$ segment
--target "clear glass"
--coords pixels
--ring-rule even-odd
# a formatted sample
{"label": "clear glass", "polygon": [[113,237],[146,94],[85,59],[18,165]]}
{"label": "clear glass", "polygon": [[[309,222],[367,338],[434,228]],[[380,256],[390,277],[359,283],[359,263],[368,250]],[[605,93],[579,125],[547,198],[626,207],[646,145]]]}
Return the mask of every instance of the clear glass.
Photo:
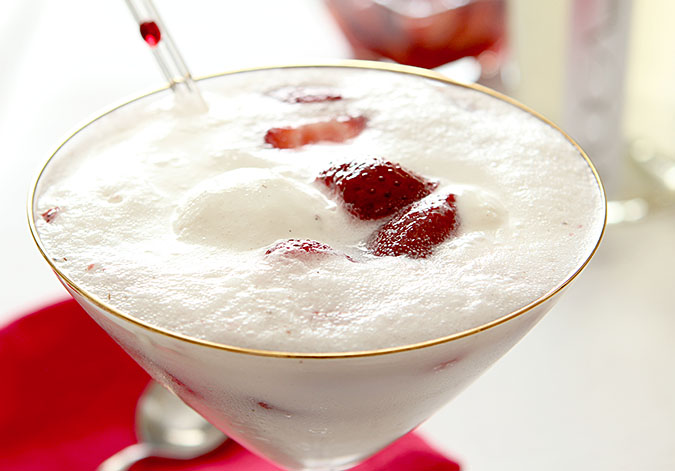
{"label": "clear glass", "polygon": [[504,61],[507,38],[506,29],[506,6],[503,0],[326,0],[326,4],[352,48],[355,57],[359,59],[387,59],[403,64],[427,68],[435,68],[456,60],[467,57],[476,58],[480,64],[482,79],[489,79],[495,77]]}
{"label": "clear glass", "polygon": [[[555,303],[567,286],[585,266],[595,252],[602,236],[598,234],[597,243],[578,268],[550,292],[521,309],[474,329],[423,343],[381,350],[339,353],[300,353],[264,351],[233,347],[195,339],[158,328],[135,319],[131,313],[121,312],[74,283],[56,267],[41,242],[34,221],[40,217],[35,208],[41,189],[41,177],[50,173],[49,161],[37,181],[29,206],[31,230],[39,249],[66,288],[100,326],[113,338],[157,381],[165,386],[228,435],[252,451],[288,470],[337,470],[351,468],[416,427],[465,388],[523,337]],[[448,86],[458,85],[434,73],[384,64],[350,64],[327,66],[385,70],[436,80]],[[585,159],[596,177],[597,191],[602,195],[602,187],[587,157],[581,151],[578,158]],[[86,125],[62,146],[87,134]],[[208,80],[227,80],[225,74]],[[487,93],[508,101],[497,94],[483,89]],[[152,100],[156,93],[140,99]],[[58,149],[52,159],[60,157]]]}

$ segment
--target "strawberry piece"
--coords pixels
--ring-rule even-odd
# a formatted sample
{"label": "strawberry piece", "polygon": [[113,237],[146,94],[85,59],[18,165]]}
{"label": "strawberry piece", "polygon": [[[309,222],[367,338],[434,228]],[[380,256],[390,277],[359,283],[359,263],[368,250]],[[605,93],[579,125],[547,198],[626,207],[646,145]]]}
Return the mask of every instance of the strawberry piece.
{"label": "strawberry piece", "polygon": [[267,131],[264,139],[266,143],[271,144],[273,147],[283,149],[294,148],[298,148],[308,144],[312,144],[325,141],[340,143],[357,136],[362,132],[366,125],[367,119],[361,115],[357,117],[342,117],[320,122],[311,123],[297,127],[293,127],[273,128]]}
{"label": "strawberry piece", "polygon": [[379,158],[375,158],[365,162],[352,162],[329,168],[321,173],[317,179],[322,182],[342,199],[345,209],[353,215],[362,220],[368,220],[377,219],[388,216],[429,195],[437,186],[437,182],[431,182],[405,169],[399,165]]}
{"label": "strawberry piece", "polygon": [[51,223],[57,216],[61,210],[58,206],[49,209],[43,213],[42,212],[41,216],[47,223]]}
{"label": "strawberry piece", "polygon": [[275,253],[281,255],[294,257],[312,255],[322,255],[337,254],[337,252],[331,247],[320,242],[308,239],[287,239],[279,242],[266,250],[265,254],[268,255]]}
{"label": "strawberry piece", "polygon": [[444,241],[455,232],[458,225],[458,220],[456,212],[455,195],[451,194],[446,196],[432,195],[415,203],[406,210],[403,210],[382,226],[371,237],[366,246],[375,256],[396,256],[407,255],[413,258],[424,258],[430,255],[435,247]]}
{"label": "strawberry piece", "polygon": [[269,95],[281,101],[293,104],[296,103],[314,103],[330,101],[337,101],[342,99],[341,94],[331,89],[323,87],[285,87],[269,92]]}
{"label": "strawberry piece", "polygon": [[333,255],[343,256],[351,262],[356,262],[349,255],[338,252],[328,245],[311,239],[289,239],[278,242],[266,250],[265,255],[269,255],[274,254],[280,256],[306,260],[318,257]]}

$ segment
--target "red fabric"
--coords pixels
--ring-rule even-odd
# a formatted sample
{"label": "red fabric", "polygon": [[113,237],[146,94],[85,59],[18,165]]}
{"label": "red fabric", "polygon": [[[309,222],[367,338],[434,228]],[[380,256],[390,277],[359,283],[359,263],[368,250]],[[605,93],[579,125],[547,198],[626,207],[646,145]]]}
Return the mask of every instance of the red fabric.
{"label": "red fabric", "polygon": [[[22,318],[0,331],[0,471],[91,471],[106,458],[123,448],[136,442],[134,431],[135,404],[150,378],[88,316],[73,300],[51,306]],[[354,469],[360,471],[408,470],[429,471],[459,471],[459,466],[433,450],[418,436],[410,434]],[[198,459],[187,462],[156,459],[147,459],[134,466],[132,470],[271,471],[278,469],[230,441],[219,449]]]}

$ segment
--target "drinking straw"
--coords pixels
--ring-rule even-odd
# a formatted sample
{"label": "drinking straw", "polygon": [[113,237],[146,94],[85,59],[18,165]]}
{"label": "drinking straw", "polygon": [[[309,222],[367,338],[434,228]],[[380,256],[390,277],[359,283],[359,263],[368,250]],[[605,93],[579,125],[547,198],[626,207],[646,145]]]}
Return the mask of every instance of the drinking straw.
{"label": "drinking straw", "polygon": [[159,66],[176,96],[181,102],[189,105],[196,110],[206,111],[207,107],[195,82],[192,78],[191,74],[166,27],[160,17],[151,0],[126,0],[127,5],[139,26],[140,34],[151,50]]}

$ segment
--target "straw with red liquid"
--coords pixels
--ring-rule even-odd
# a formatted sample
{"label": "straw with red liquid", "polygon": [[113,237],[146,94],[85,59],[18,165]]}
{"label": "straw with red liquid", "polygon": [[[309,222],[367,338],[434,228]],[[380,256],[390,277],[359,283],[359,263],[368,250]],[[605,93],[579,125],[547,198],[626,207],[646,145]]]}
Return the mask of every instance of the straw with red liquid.
{"label": "straw with red liquid", "polygon": [[187,104],[197,110],[205,111],[207,107],[195,82],[192,78],[191,74],[164,24],[161,19],[151,0],[125,0],[134,18],[138,24],[141,36],[149,46],[162,72],[168,81],[171,89],[175,92],[176,96],[182,103]]}

